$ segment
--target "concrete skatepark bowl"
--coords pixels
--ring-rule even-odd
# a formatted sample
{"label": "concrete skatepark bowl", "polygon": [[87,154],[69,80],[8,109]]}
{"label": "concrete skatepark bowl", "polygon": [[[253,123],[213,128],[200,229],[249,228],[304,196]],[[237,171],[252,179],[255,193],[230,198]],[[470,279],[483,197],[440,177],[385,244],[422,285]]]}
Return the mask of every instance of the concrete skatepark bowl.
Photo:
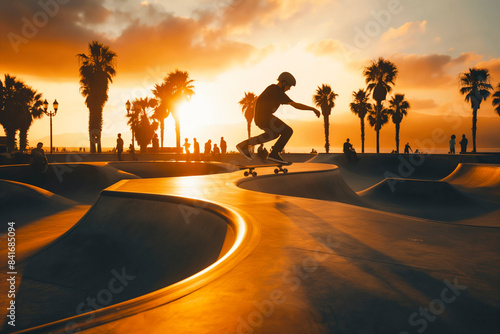
{"label": "concrete skatepark bowl", "polygon": [[[332,164],[328,156],[320,156],[321,163],[293,163],[286,175],[274,175],[273,167],[263,168],[255,178],[246,178],[233,165],[221,163],[147,162],[53,164],[46,175],[32,176],[26,166],[0,166],[0,201],[3,221],[17,220],[18,229],[16,327],[9,326],[5,311],[2,332],[83,333],[417,333],[495,333],[500,330],[499,246],[500,234],[499,165],[490,164],[458,164],[437,179],[372,178],[370,187],[356,190],[356,175]],[[2,264],[2,290],[6,291],[6,264]],[[31,210],[23,210],[22,201],[32,203]],[[2,296],[1,308],[6,310],[8,299]],[[7,259],[6,248],[0,255]]]}

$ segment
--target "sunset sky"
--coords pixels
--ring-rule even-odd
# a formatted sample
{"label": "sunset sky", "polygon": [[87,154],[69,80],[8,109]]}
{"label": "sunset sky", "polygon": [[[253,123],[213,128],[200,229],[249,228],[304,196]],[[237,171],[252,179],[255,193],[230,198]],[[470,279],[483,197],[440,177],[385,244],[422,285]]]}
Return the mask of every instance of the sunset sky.
{"label": "sunset sky", "polygon": [[[145,1],[121,0],[21,0],[0,2],[0,74],[12,74],[38,91],[51,103],[57,98],[60,110],[54,120],[54,134],[88,133],[88,111],[79,92],[77,53],[88,53],[88,43],[93,40],[104,43],[117,53],[117,74],[109,88],[109,99],[104,108],[103,146],[113,146],[118,131],[122,133],[126,143],[130,142],[130,129],[126,126],[125,101],[140,97],[152,97],[151,88],[174,69],[188,71],[194,82],[196,95],[183,109],[181,137],[197,137],[202,144],[209,138],[216,142],[225,135],[231,148],[246,136],[246,125],[238,102],[248,90],[258,95],[284,71],[293,72],[298,84],[287,93],[295,101],[312,105],[312,96],[319,85],[330,84],[338,96],[331,118],[332,146],[339,147],[348,135],[359,152],[360,142],[359,119],[349,111],[352,92],[366,87],[361,70],[379,56],[391,60],[399,70],[393,93],[404,93],[411,105],[408,117],[402,122],[401,143],[410,142],[413,148],[431,139],[438,147],[445,147],[450,134],[465,133],[471,142],[471,109],[459,92],[458,75],[475,66],[489,69],[494,87],[500,82],[500,2],[496,0],[246,0],[157,0]],[[276,114],[296,130],[288,147],[314,147],[321,152],[324,141],[322,120],[315,118],[313,113],[282,107]],[[480,106],[478,129],[478,148],[500,148],[500,117],[493,109],[490,98]],[[49,133],[48,116],[32,124],[29,137],[31,147]],[[381,129],[382,149],[394,149],[394,125],[391,121]],[[69,136],[54,141],[54,146],[88,146],[88,139]],[[165,146],[176,146],[172,122],[168,122]],[[375,147],[375,131],[366,124],[366,148]],[[261,131],[254,126],[253,135]]]}

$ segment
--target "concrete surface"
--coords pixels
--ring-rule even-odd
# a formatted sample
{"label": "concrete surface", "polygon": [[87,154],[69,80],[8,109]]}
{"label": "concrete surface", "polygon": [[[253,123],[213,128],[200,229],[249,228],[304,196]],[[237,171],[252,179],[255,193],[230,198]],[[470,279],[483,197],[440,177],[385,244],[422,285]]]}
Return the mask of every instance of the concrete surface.
{"label": "concrete surface", "polygon": [[[289,175],[274,175],[272,170],[261,172],[262,176],[244,179],[241,171],[200,176],[123,180],[108,189],[85,218],[59,240],[70,240],[63,249],[57,241],[25,261],[36,282],[53,279],[57,283],[59,294],[55,304],[61,308],[74,309],[89,296],[107,288],[110,264],[122,266],[142,259],[146,261],[134,277],[142,285],[125,294],[118,307],[108,306],[72,319],[62,319],[35,330],[41,332],[61,332],[83,328],[84,333],[418,333],[496,333],[500,331],[500,272],[498,266],[500,258],[500,231],[494,223],[500,220],[500,208],[494,201],[490,202],[463,187],[450,188],[443,182],[418,182],[418,188],[401,189],[395,194],[418,195],[429,190],[427,185],[459,200],[464,196],[489,205],[490,210],[450,221],[425,218],[384,211],[346,186],[359,171],[355,171],[343,182],[343,170],[327,164],[295,164],[289,167]],[[246,242],[238,244],[239,256],[218,259],[219,253],[212,249],[212,261],[231,264],[222,271],[205,271],[204,275],[187,278],[197,287],[172,298],[153,296],[161,284],[156,284],[169,270],[158,264],[180,254],[178,250],[161,256],[149,250],[148,239],[162,239],[158,232],[139,229],[143,221],[130,213],[130,207],[139,203],[144,206],[140,212],[153,219],[143,219],[148,225],[157,226],[159,210],[150,200],[166,197],[190,202],[189,211],[182,211],[180,204],[159,216],[179,217],[172,221],[175,230],[192,228],[185,220],[186,215],[204,224],[206,214],[215,216],[216,225],[241,220],[248,226]],[[37,303],[28,302],[19,308],[19,317],[30,322],[45,311],[39,308],[55,305],[49,294]],[[360,199],[370,204],[363,206],[339,202],[341,198]],[[192,259],[179,261],[179,272],[199,260]],[[233,212],[222,219],[215,209],[207,214],[207,207]],[[130,219],[123,231],[115,221],[116,217]],[[87,231],[85,239],[70,239],[80,229]],[[104,203],[106,197],[121,198],[120,203]],[[395,195],[375,186],[375,192],[381,191],[387,197]],[[106,230],[102,238],[90,236],[101,230]],[[437,202],[435,210],[441,210],[445,204]],[[67,314],[62,310],[56,313],[61,319]],[[36,293],[30,292],[23,300],[27,301]],[[486,186],[476,192],[492,191]],[[210,234],[200,231],[202,235],[211,239]],[[224,243],[213,243],[224,249]],[[438,179],[440,172],[433,175],[434,180]],[[45,260],[34,261],[38,256]]]}

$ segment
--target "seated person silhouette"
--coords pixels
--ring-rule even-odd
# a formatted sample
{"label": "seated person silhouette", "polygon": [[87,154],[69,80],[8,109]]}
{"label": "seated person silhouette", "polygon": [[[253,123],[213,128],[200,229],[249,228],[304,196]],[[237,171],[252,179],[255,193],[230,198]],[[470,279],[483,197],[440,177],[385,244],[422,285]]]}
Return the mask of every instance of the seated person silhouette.
{"label": "seated person silhouette", "polygon": [[38,173],[42,173],[46,172],[48,167],[48,163],[43,148],[42,150],[43,144],[44,143],[40,142],[39,141],[36,148],[34,148],[31,152],[30,161],[30,165],[33,170]]}
{"label": "seated person silhouette", "polygon": [[357,161],[357,157],[356,152],[351,143],[349,138],[347,138],[345,143],[343,145],[343,152],[345,156],[348,161]]}

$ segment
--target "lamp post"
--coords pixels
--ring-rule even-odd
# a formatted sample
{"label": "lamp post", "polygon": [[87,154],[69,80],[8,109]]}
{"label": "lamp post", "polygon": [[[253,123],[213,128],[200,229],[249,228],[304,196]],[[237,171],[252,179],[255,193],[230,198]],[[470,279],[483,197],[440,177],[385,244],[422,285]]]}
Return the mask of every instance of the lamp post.
{"label": "lamp post", "polygon": [[[134,142],[135,138],[134,137],[134,131],[133,127],[134,125],[133,118],[131,123],[132,139],[132,150],[135,151]],[[131,106],[131,104],[128,99],[127,102],[125,104],[127,112],[127,116],[131,116],[130,112]]]}
{"label": "lamp post", "polygon": [[59,104],[56,99],[55,99],[53,103],[53,107],[54,111],[52,112],[48,111],[48,106],[49,104],[45,98],[45,101],[43,102],[44,112],[50,119],[50,154],[54,153],[53,152],[52,137],[52,119],[57,113]]}

